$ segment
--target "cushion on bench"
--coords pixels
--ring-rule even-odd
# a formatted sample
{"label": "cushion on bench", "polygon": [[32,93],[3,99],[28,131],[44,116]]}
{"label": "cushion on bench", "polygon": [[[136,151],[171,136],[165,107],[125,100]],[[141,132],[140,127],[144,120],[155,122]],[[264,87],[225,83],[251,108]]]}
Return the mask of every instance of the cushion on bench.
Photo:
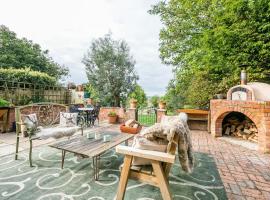
{"label": "cushion on bench", "polygon": [[40,138],[41,139],[47,139],[51,137],[56,139],[59,138],[63,137],[67,137],[71,136],[79,130],[81,128],[78,126],[67,127],[61,126],[55,126],[57,127],[45,128],[41,128],[40,127],[41,131],[36,133],[36,136]]}

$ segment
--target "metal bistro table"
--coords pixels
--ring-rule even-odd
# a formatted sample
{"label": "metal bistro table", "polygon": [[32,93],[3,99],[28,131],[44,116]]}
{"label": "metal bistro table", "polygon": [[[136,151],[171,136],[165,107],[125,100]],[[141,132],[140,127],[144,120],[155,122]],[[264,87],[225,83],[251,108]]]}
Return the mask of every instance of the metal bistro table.
{"label": "metal bistro table", "polygon": [[83,113],[84,111],[86,114],[86,116],[85,121],[86,125],[90,126],[91,125],[91,121],[90,116],[91,118],[91,112],[95,109],[92,107],[84,107],[82,108],[78,108],[78,111]]}
{"label": "metal bistro table", "polygon": [[[51,147],[56,148],[62,150],[62,159],[61,166],[63,170],[65,156],[66,152],[69,152],[74,153],[86,158],[92,158],[93,163],[94,177],[95,180],[98,180],[99,176],[100,162],[100,157],[103,153],[112,148],[124,142],[127,146],[129,138],[130,140],[135,135],[125,133],[109,131],[103,131],[100,135],[100,139],[94,139],[94,136],[92,139],[88,139],[88,138],[84,136],[80,136],[70,139],[62,141],[49,145]],[[111,135],[111,137],[110,141],[106,142],[103,141],[103,136],[106,135]]]}

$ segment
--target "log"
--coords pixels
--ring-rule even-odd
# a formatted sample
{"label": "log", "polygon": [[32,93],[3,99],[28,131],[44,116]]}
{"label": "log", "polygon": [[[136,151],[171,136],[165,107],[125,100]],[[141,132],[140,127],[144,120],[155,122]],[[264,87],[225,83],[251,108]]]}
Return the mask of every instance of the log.
{"label": "log", "polygon": [[230,127],[227,127],[225,133],[225,135],[230,135]]}

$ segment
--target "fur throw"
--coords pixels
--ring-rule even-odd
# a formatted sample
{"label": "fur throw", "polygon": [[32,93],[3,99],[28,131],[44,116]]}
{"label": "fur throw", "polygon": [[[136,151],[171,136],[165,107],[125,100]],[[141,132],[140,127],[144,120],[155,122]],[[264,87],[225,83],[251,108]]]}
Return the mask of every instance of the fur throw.
{"label": "fur throw", "polygon": [[181,166],[184,171],[189,173],[192,172],[194,163],[193,152],[192,148],[191,137],[189,128],[187,124],[187,116],[185,113],[181,113],[177,116],[164,116],[161,121],[161,123],[157,123],[154,125],[143,130],[140,134],[140,136],[142,136],[151,141],[160,144],[164,144],[164,142],[169,142],[172,138],[172,134],[176,132],[179,136],[178,145],[178,155]]}

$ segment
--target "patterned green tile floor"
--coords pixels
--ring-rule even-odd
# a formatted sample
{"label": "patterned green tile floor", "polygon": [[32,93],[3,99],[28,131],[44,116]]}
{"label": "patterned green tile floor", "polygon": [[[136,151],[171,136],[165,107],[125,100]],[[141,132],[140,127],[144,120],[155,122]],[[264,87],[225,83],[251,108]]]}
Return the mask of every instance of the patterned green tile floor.
{"label": "patterned green tile floor", "polygon": [[[47,147],[40,147],[34,149],[33,161],[35,166],[32,168],[29,167],[27,152],[21,152],[19,156],[19,160],[15,161],[13,155],[4,156],[0,157],[0,199],[29,200],[35,199],[42,200],[113,200],[115,196],[118,185],[119,177],[119,166],[123,161],[123,156],[117,154],[112,150],[103,155],[101,161],[102,166],[101,168],[99,181],[94,181],[92,177],[92,164],[90,159],[85,159],[79,160],[70,153],[66,154],[65,167],[62,171],[60,167],[61,151]],[[170,188],[174,199],[193,200],[208,200],[227,199],[225,191],[219,175],[213,158],[205,154],[199,153],[195,153],[196,165],[193,173],[188,175],[181,170],[178,162],[174,165],[170,175]],[[131,180],[129,180],[125,199],[130,200],[157,200],[162,199],[159,189],[155,187]]]}

